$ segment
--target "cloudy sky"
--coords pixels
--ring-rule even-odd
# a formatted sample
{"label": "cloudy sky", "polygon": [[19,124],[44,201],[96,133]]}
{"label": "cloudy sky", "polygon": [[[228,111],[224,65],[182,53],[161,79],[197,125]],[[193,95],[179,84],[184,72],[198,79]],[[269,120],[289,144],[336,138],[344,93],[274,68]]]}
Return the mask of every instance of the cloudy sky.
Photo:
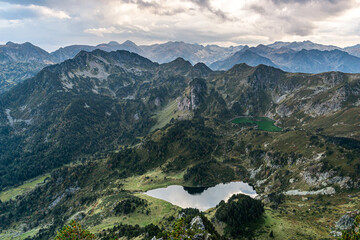
{"label": "cloudy sky", "polygon": [[61,46],[73,44],[95,44],[112,41],[122,42],[128,39],[140,44],[147,44],[170,41],[183,41],[191,43],[212,44],[217,44],[225,46],[242,44],[255,45],[262,43],[266,44],[276,41],[298,41],[309,40],[320,43],[337,45],[343,47],[360,43],[360,0],[0,0],[0,45],[9,41],[21,43],[28,41],[51,51]]}

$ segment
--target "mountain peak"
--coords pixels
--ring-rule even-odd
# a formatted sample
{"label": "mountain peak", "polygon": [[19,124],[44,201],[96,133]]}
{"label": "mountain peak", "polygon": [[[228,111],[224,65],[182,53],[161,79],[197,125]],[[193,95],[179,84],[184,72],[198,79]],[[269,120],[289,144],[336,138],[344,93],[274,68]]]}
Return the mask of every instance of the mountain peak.
{"label": "mountain peak", "polygon": [[9,40],[6,44],[7,46],[16,45],[14,42],[10,41]]}
{"label": "mountain peak", "polygon": [[194,70],[199,72],[203,75],[207,75],[211,73],[212,73],[212,71],[206,64],[202,63],[199,63],[195,64],[193,68]]}
{"label": "mountain peak", "polygon": [[182,64],[187,63],[185,64],[189,63],[191,66],[191,63],[190,62],[185,60],[184,58],[180,57],[177,58],[170,63],[178,63]]}
{"label": "mountain peak", "polygon": [[137,46],[135,43],[129,40],[126,40],[126,41],[121,44],[123,45],[136,46]]}
{"label": "mountain peak", "polygon": [[116,46],[121,45],[117,42],[115,41],[111,41],[107,44],[111,46]]}
{"label": "mountain peak", "polygon": [[247,65],[249,64],[243,63],[238,63],[240,64],[236,64],[228,71],[235,70],[240,70],[252,68],[254,67]]}

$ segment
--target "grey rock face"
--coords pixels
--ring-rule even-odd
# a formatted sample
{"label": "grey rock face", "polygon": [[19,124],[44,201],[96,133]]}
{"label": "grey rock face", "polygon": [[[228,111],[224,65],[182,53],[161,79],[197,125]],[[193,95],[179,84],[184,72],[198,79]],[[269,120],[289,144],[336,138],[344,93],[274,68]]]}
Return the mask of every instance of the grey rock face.
{"label": "grey rock face", "polygon": [[205,81],[201,79],[195,79],[190,83],[191,87],[191,96],[190,94],[191,102],[191,109],[193,110],[198,109],[202,101],[205,94],[206,94],[207,88]]}
{"label": "grey rock face", "polygon": [[205,230],[205,227],[203,222],[200,216],[197,216],[193,218],[190,224],[191,226],[191,228],[196,229]]}
{"label": "grey rock face", "polygon": [[181,97],[177,99],[178,106],[178,110],[180,111],[189,110],[194,110],[198,109],[203,101],[205,96],[207,92],[207,87],[205,81],[202,79],[194,79],[190,84],[190,96],[185,96],[181,98]]}
{"label": "grey rock face", "polygon": [[335,224],[335,227],[339,230],[350,230],[353,226],[354,222],[354,218],[351,217],[347,214],[343,215]]}
{"label": "grey rock face", "polygon": [[204,238],[204,234],[195,234],[193,238],[191,239],[194,240],[203,240]]}
{"label": "grey rock face", "polygon": [[183,97],[185,98],[178,98],[177,101],[178,105],[177,106],[178,110],[181,111],[190,110],[191,106],[191,100],[187,97]]}

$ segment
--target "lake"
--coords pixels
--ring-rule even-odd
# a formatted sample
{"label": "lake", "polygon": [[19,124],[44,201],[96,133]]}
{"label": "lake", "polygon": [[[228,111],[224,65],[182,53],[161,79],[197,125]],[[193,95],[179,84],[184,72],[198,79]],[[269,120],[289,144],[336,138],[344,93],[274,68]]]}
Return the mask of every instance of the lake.
{"label": "lake", "polygon": [[151,190],[144,193],[149,196],[167,201],[173,204],[183,208],[196,208],[203,211],[216,206],[222,199],[226,201],[234,194],[241,193],[253,197],[257,196],[256,191],[249,184],[242,182],[232,182],[230,183],[219,184],[213,187],[206,188],[200,187],[185,187],[177,185],[167,186],[169,187]]}

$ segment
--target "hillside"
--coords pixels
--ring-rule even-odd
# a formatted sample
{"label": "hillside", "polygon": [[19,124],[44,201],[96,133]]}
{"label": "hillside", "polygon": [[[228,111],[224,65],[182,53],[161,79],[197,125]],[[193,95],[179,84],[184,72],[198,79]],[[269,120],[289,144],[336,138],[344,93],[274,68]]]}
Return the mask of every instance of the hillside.
{"label": "hillside", "polygon": [[[177,60],[169,65],[160,65],[138,55],[123,51],[107,53],[100,50],[91,53],[81,52],[72,60],[43,69],[39,74],[1,96],[0,101],[0,119],[1,133],[0,137],[7,147],[2,149],[1,159],[2,171],[0,183],[1,187],[12,185],[36,176],[46,171],[97,152],[102,152],[116,148],[119,144],[135,142],[137,137],[144,136],[155,122],[151,119],[152,112],[180,93],[190,78],[207,75],[184,60]],[[188,64],[184,71],[176,72],[176,68],[183,69],[183,62]]]}
{"label": "hillside", "polygon": [[[252,67],[245,64],[236,65],[227,71],[213,72],[203,64],[193,65],[182,58],[163,64],[155,63],[134,53],[124,51],[108,52],[97,50],[90,53],[82,51],[73,59],[45,68],[37,75],[0,96],[0,139],[7,143],[1,152],[0,228],[0,238],[9,239],[15,236],[33,239],[49,239],[70,219],[76,219],[100,238],[105,236],[106,229],[123,224],[144,228],[151,223],[165,229],[172,225],[181,210],[170,203],[144,195],[143,191],[176,184],[184,186],[210,186],[229,181],[243,181],[252,184],[265,206],[265,211],[260,221],[249,227],[239,238],[250,235],[260,239],[267,239],[271,230],[276,239],[302,239],[332,239],[335,222],[345,213],[359,207],[359,158],[360,134],[359,129],[360,75],[331,72],[317,74],[289,73],[276,68],[263,65]],[[226,233],[226,220],[216,220],[215,214],[223,204],[204,213],[218,233]],[[260,121],[277,127],[259,128]],[[45,173],[51,173],[41,182]]]}

